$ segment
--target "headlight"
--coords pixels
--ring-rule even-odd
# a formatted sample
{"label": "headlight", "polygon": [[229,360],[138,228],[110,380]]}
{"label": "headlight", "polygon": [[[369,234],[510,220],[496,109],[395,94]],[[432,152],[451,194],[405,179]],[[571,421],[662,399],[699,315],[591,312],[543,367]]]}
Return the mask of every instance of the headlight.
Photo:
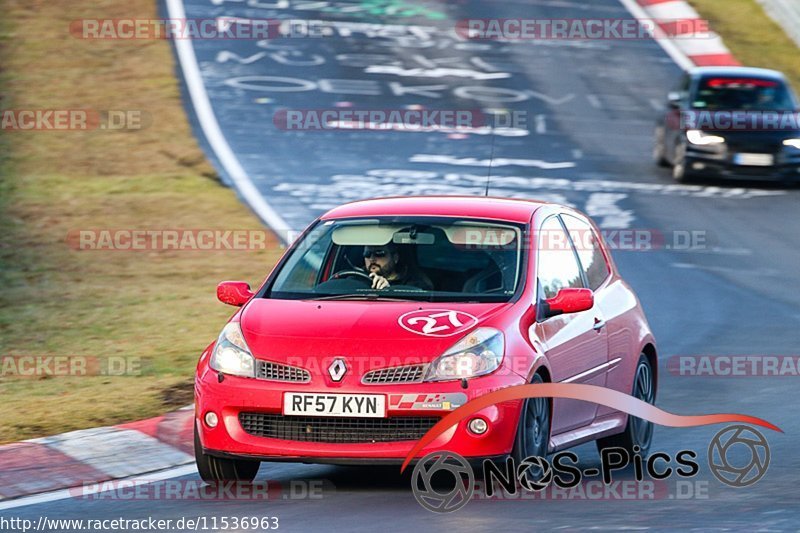
{"label": "headlight", "polygon": [[479,328],[463,338],[431,364],[425,377],[425,381],[434,381],[451,380],[481,376],[492,372],[498,368],[502,360],[504,352],[504,338],[502,332],[493,328]]}
{"label": "headlight", "polygon": [[254,377],[255,360],[244,339],[239,322],[230,322],[223,329],[213,350],[209,364],[211,368],[223,373],[248,377]]}
{"label": "headlight", "polygon": [[700,130],[686,130],[686,136],[690,143],[697,145],[707,145],[720,144],[725,142],[724,138],[720,136],[708,134]]}
{"label": "headlight", "polygon": [[800,138],[793,138],[791,139],[787,139],[783,141],[783,145],[786,146],[792,147],[796,149],[800,149]]}

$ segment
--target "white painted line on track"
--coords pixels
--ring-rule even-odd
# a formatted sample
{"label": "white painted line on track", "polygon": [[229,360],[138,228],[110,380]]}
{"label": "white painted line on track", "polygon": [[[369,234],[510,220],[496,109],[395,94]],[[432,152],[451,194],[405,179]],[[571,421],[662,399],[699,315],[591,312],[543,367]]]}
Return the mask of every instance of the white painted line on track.
{"label": "white painted line on track", "polygon": [[569,161],[557,162],[549,162],[538,159],[504,158],[484,159],[479,159],[470,157],[466,158],[461,158],[447,155],[425,154],[415,154],[408,160],[414,163],[421,163],[444,164],[458,166],[490,167],[494,168],[512,165],[527,167],[533,167],[548,170],[572,168],[576,166],[574,162]]}
{"label": "white painted line on track", "polygon": [[[222,132],[204,85],[191,39],[174,39],[174,43],[183,75],[187,85],[193,107],[205,136],[211,148],[239,192],[251,208],[277,235],[284,243],[289,244],[290,227],[286,222],[264,199],[234,153]],[[182,0],[165,0],[170,19],[184,20],[186,16]]]}
{"label": "white painted line on track", "polygon": [[664,106],[661,101],[654,98],[652,98],[648,100],[651,106],[655,111],[659,111],[659,112],[664,110]]}
{"label": "white painted line on track", "polygon": [[[73,498],[77,496],[76,491],[74,489],[62,489],[55,491],[23,497],[7,501],[0,501],[0,511]],[[159,471],[115,481],[130,481],[136,484],[145,484],[189,475],[196,474],[197,470],[195,464],[190,464]],[[108,490],[113,490],[117,485],[111,482]]]}
{"label": "white painted line on track", "polygon": [[680,269],[690,269],[727,274],[744,274],[752,276],[764,276],[768,277],[775,276],[779,274],[778,270],[768,268],[750,269],[743,269],[712,265],[702,265],[691,263],[671,263],[671,266]]}
{"label": "white painted line on track", "polygon": [[669,21],[677,20],[698,19],[700,18],[699,14],[685,0],[675,0],[666,2],[653,4],[647,7],[650,14],[650,19]]}
{"label": "white painted line on track", "polygon": [[[661,38],[654,39],[671,58],[684,70],[688,70],[695,67],[694,62],[669,39]],[[650,21],[653,17],[648,14],[635,0],[619,0],[623,5],[635,18],[641,21]]]}
{"label": "white painted line on track", "polygon": [[754,255],[753,250],[742,248],[733,248],[712,247],[708,248],[691,248],[685,249],[673,248],[668,251],[673,252],[695,254],[712,254],[738,256],[750,256]]}

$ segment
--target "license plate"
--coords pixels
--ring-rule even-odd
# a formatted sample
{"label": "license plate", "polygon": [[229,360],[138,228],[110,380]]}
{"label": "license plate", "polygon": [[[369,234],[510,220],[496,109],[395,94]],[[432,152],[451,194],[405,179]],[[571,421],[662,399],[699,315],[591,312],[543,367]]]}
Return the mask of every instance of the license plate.
{"label": "license plate", "polygon": [[772,166],[774,163],[774,156],[771,154],[761,154],[741,153],[734,156],[734,163],[739,165],[756,166]]}
{"label": "license plate", "polygon": [[285,392],[283,399],[283,415],[325,416],[352,417],[382,418],[386,417],[386,395],[364,394],[326,394]]}

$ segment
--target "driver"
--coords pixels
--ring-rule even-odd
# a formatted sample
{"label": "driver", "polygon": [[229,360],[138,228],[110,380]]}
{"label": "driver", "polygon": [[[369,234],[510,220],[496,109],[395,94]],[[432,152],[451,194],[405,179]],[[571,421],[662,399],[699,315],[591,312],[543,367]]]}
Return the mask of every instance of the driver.
{"label": "driver", "polygon": [[401,262],[398,249],[392,242],[382,246],[365,246],[363,254],[366,269],[372,281],[372,288],[382,290],[394,285],[410,286],[426,290],[432,290],[433,286],[430,280],[422,273]]}

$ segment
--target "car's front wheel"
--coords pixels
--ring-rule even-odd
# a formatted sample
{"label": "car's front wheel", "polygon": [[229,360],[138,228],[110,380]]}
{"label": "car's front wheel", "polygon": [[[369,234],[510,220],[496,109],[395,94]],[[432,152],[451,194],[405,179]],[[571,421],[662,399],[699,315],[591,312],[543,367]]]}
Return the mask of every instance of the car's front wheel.
{"label": "car's front wheel", "polygon": [[[512,455],[518,466],[525,458],[533,456],[545,458],[548,451],[551,422],[549,398],[528,398],[524,402],[519,421],[518,428]],[[544,382],[540,374],[535,374],[530,384],[540,384]]]}
{"label": "car's front wheel", "polygon": [[216,457],[203,453],[198,431],[195,425],[194,434],[194,449],[197,468],[201,478],[207,483],[217,483],[223,481],[251,482],[256,476],[260,466],[260,462],[247,460],[227,459]]}
{"label": "car's front wheel", "polygon": [[690,181],[693,176],[689,168],[686,158],[686,148],[684,145],[680,145],[676,148],[672,172],[672,178],[678,183],[686,183]]}
{"label": "car's front wheel", "polygon": [[656,165],[663,167],[669,167],[669,162],[666,157],[665,148],[665,135],[663,127],[656,127],[654,138],[655,136],[653,151],[653,159]]}
{"label": "car's front wheel", "polygon": [[[629,415],[626,427],[622,433],[596,440],[598,449],[601,453],[604,448],[620,447],[625,449],[631,456],[637,453],[642,457],[647,457],[652,443],[654,426],[652,422],[635,417]],[[632,395],[636,398],[652,405],[655,403],[655,382],[653,370],[647,357],[642,353],[638,362],[634,379]],[[638,446],[638,451],[633,449]]]}

